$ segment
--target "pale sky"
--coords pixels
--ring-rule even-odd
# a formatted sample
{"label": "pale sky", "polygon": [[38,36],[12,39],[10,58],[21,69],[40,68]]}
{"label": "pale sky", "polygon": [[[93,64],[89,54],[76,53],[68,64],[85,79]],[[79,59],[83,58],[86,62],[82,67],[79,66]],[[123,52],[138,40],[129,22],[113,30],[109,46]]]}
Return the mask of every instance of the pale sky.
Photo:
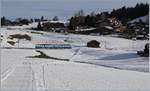
{"label": "pale sky", "polygon": [[147,2],[145,1],[149,2],[149,0],[0,0],[3,1],[39,1],[37,2],[41,1],[41,2],[45,1],[49,1],[62,2],[62,1],[65,2],[126,2],[130,3],[130,1],[133,2]]}
{"label": "pale sky", "polygon": [[67,18],[74,15],[74,13],[78,11],[79,10],[83,9],[86,12],[84,13],[89,13],[94,11],[95,12],[112,11],[112,9],[115,9],[123,7],[123,6],[132,7],[136,5],[138,3],[144,2],[145,3],[150,1],[148,0],[1,0],[2,9],[2,15],[10,18],[23,17],[39,17],[43,15],[43,16],[50,17],[56,16],[63,17]]}

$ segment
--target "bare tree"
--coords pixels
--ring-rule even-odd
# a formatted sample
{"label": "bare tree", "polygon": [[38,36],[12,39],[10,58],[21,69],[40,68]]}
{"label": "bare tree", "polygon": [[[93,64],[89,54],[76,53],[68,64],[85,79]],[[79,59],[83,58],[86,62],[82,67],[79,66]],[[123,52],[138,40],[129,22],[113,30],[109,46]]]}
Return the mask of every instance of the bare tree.
{"label": "bare tree", "polygon": [[79,10],[76,14],[75,12],[75,17],[84,16],[85,16],[84,10]]}

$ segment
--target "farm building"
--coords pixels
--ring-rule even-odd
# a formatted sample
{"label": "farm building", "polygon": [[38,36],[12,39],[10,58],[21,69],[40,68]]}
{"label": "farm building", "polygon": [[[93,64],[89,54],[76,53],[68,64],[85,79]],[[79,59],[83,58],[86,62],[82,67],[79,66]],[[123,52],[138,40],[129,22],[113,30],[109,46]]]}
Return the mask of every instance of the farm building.
{"label": "farm building", "polygon": [[95,40],[92,40],[87,43],[87,47],[98,48],[100,48],[100,43],[99,42]]}
{"label": "farm building", "polygon": [[64,41],[58,40],[46,40],[44,41],[39,41],[35,43],[35,48],[38,49],[71,49],[72,48],[70,44],[65,43]]}
{"label": "farm building", "polygon": [[71,45],[69,44],[36,44],[35,48],[36,46],[36,49],[71,49]]}

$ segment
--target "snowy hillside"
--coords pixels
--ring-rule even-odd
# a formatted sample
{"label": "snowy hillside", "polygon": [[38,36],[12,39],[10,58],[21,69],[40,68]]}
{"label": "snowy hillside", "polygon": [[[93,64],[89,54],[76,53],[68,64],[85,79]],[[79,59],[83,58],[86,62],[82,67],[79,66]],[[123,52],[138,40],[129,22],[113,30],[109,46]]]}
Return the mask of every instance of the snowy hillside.
{"label": "snowy hillside", "polygon": [[[149,76],[150,78],[149,69],[149,58],[144,57],[140,57],[135,53],[139,50],[143,50],[146,43],[150,41],[131,40],[120,38],[113,37],[109,36],[97,36],[79,35],[69,34],[67,35],[63,34],[51,33],[40,31],[27,30],[22,27],[20,27],[24,29],[14,29],[16,28],[10,30],[6,28],[1,29],[2,38],[1,45],[1,82],[1,86],[2,90],[7,91],[33,91],[68,90],[100,90],[107,91],[113,90],[118,91],[123,90],[132,91],[130,90],[141,91],[150,90],[149,85]],[[42,43],[45,41],[54,41],[58,43],[63,43],[72,45],[72,49],[35,49],[35,45],[38,43]],[[100,42],[101,48],[90,48],[86,47],[86,43],[91,40],[96,40]],[[11,39],[9,35],[14,35],[16,34],[27,35],[31,37],[31,40],[21,39]],[[47,56],[47,58],[38,58],[38,55],[41,55],[40,52]],[[27,27],[34,26],[31,25]],[[13,42],[15,44],[10,44]]]}
{"label": "snowy hillside", "polygon": [[140,22],[138,21],[142,20],[142,22],[149,23],[149,15],[145,15],[147,16],[143,16],[135,19],[129,22],[129,23]]}

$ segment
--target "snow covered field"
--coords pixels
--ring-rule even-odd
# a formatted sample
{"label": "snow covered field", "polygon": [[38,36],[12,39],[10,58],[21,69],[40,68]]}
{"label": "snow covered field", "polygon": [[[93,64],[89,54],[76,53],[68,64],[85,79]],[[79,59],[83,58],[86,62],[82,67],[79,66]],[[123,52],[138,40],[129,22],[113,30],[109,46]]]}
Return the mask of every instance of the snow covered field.
{"label": "snow covered field", "polygon": [[[2,90],[15,91],[33,91],[66,90],[100,90],[107,91],[113,90],[118,91],[122,90],[133,91],[144,91],[150,90],[149,85],[149,76],[150,78],[149,69],[149,58],[136,56],[136,52],[139,50],[143,50],[145,45],[148,41],[139,41],[130,40],[108,36],[98,36],[76,35],[70,34],[66,35],[62,34],[52,33],[43,32],[39,31],[39,34],[35,33],[31,30],[9,30],[5,28],[1,28],[1,34],[3,35],[1,43],[1,83]],[[35,49],[35,44],[43,40],[51,40],[64,41],[64,43],[72,44],[72,49]],[[20,40],[20,42],[12,45],[6,42],[9,41],[8,37],[13,34],[27,34],[31,37],[31,41],[24,40]],[[51,57],[59,58],[63,59],[67,59],[70,61],[61,61],[53,59],[35,58],[29,58],[29,56],[35,56],[40,54],[36,50],[42,51],[42,52]],[[87,42],[94,39],[101,43],[101,48],[87,48],[86,45]]]}

